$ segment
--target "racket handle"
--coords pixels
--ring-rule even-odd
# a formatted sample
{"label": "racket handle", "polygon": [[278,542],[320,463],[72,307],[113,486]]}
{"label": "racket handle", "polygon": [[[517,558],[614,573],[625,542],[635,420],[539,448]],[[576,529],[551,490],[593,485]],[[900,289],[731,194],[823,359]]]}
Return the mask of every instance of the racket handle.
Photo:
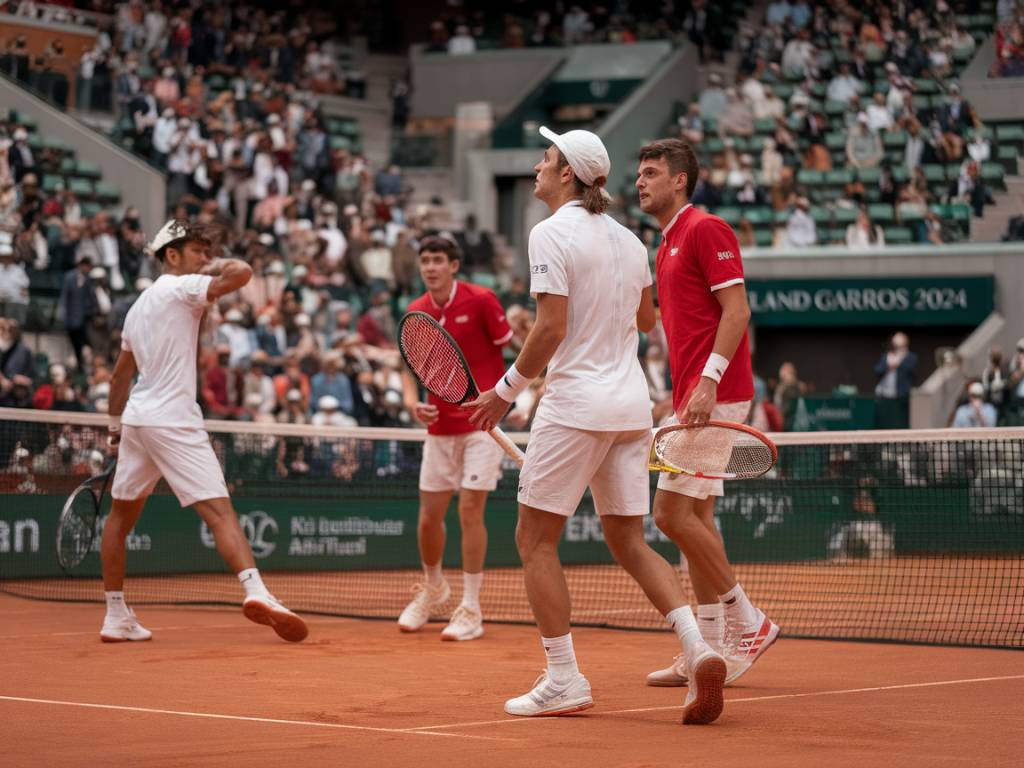
{"label": "racket handle", "polygon": [[525,455],[517,445],[499,428],[496,427],[489,431],[490,436],[498,443],[509,457],[516,461],[521,468],[525,459]]}

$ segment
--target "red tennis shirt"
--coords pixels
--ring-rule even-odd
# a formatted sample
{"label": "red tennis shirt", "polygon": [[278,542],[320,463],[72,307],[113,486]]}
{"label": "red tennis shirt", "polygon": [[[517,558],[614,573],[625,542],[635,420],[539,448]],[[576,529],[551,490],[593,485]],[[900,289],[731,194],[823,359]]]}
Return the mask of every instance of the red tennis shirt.
{"label": "red tennis shirt", "polygon": [[[664,230],[656,261],[657,289],[663,326],[666,334],[673,385],[673,407],[679,413],[697,382],[712,351],[722,313],[721,307],[714,295],[714,291],[745,282],[738,239],[724,220],[687,205],[672,220]],[[754,394],[748,333],[745,332],[717,389],[718,403],[752,401]]]}
{"label": "red tennis shirt", "polygon": [[[511,339],[513,334],[499,300],[491,290],[466,282],[454,281],[450,297],[443,306],[436,303],[428,292],[410,304],[407,311],[423,311],[439,322],[454,339],[465,357],[478,388],[482,391],[490,390],[506,371],[501,349]],[[427,428],[430,435],[456,435],[472,432],[478,429],[468,421],[472,411],[445,402],[431,394],[427,401],[439,409],[439,419]]]}

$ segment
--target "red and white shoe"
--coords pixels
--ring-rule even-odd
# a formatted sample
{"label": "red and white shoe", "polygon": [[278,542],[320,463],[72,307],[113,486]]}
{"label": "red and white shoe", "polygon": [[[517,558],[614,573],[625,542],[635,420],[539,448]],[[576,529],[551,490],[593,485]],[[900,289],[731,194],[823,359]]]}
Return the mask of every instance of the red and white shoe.
{"label": "red and white shoe", "polygon": [[727,616],[725,637],[723,647],[725,657],[730,667],[730,678],[729,682],[733,682],[748,671],[755,661],[774,643],[780,632],[780,627],[758,610],[758,620],[749,625],[734,621]]}

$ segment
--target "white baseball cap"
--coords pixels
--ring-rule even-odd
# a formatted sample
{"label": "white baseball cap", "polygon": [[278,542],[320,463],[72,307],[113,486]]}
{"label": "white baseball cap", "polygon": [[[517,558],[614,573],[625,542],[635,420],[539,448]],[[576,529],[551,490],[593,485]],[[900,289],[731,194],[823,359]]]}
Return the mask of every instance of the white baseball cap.
{"label": "white baseball cap", "polygon": [[149,245],[149,249],[154,255],[160,252],[161,249],[172,243],[185,237],[188,231],[188,226],[186,222],[175,219],[169,219],[158,232]]}
{"label": "white baseball cap", "polygon": [[985,393],[985,389],[982,383],[978,382],[974,382],[968,386],[968,394],[972,396],[978,396],[983,397]]}
{"label": "white baseball cap", "polygon": [[331,411],[338,410],[340,403],[334,396],[326,395],[318,399],[318,409],[322,411]]}
{"label": "white baseball cap", "polygon": [[593,185],[597,179],[603,178],[606,182],[611,169],[609,156],[601,139],[594,133],[584,130],[573,130],[560,135],[541,125],[539,129],[540,134],[555,144],[561,152],[579,179],[587,186]]}

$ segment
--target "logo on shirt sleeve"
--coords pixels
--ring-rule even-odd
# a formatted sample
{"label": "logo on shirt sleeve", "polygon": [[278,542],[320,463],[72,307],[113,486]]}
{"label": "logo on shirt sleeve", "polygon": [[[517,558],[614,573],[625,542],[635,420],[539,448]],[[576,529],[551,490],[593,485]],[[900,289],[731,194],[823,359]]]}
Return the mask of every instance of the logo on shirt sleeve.
{"label": "logo on shirt sleeve", "polygon": [[540,274],[546,274],[548,271],[548,265],[544,264],[537,265],[533,265],[531,268],[531,273],[535,275]]}
{"label": "logo on shirt sleeve", "polygon": [[672,247],[669,253],[671,257],[672,256],[676,256],[680,248],[676,247]]}
{"label": "logo on shirt sleeve", "polygon": [[717,257],[719,261],[723,261],[728,260],[735,258],[733,252],[730,250],[723,251],[717,251]]}

